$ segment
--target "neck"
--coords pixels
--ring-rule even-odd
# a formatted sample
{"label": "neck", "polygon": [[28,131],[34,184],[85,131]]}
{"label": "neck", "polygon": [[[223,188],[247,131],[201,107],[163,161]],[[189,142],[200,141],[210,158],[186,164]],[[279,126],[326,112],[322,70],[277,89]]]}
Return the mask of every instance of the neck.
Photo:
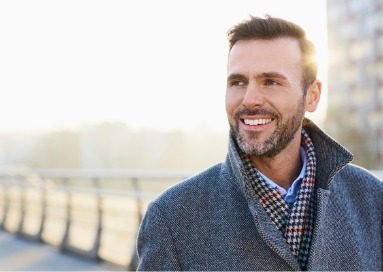
{"label": "neck", "polygon": [[269,158],[267,157],[263,157],[251,156],[250,158],[255,168],[257,169],[269,178],[274,182],[286,190],[291,187],[293,182],[299,174],[302,168],[302,162],[300,154],[300,136],[298,141],[296,141],[289,144],[281,153],[274,157]]}

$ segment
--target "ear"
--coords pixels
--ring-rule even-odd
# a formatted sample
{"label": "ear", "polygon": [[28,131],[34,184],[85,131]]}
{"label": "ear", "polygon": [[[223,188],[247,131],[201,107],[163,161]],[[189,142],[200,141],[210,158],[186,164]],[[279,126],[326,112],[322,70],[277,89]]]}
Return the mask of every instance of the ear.
{"label": "ear", "polygon": [[320,81],[316,80],[315,80],[312,85],[308,88],[306,96],[306,111],[310,112],[314,112],[317,108],[319,103],[322,89],[322,85]]}

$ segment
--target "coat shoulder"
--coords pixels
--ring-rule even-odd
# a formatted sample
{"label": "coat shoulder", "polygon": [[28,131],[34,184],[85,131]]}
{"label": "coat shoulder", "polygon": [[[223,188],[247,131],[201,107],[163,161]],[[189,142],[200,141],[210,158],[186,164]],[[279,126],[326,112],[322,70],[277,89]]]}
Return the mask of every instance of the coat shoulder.
{"label": "coat shoulder", "polygon": [[334,177],[333,188],[337,188],[339,191],[339,193],[345,192],[349,192],[352,194],[356,194],[360,196],[365,196],[368,200],[374,199],[377,203],[381,203],[383,206],[383,181],[364,168],[353,164],[349,164]]}
{"label": "coat shoulder", "polygon": [[383,181],[375,175],[371,173],[371,172],[364,168],[353,164],[349,164],[339,173],[340,177],[341,177],[346,180],[351,182],[360,181],[365,185],[375,188],[379,190],[383,190]]}
{"label": "coat shoulder", "polygon": [[197,203],[200,201],[208,199],[213,195],[218,193],[222,194],[223,187],[224,189],[228,185],[223,186],[223,184],[227,182],[224,172],[224,167],[222,163],[219,163],[195,175],[185,179],[164,191],[159,197],[154,200],[154,203],[159,207],[167,207],[169,208],[177,204],[182,205]]}

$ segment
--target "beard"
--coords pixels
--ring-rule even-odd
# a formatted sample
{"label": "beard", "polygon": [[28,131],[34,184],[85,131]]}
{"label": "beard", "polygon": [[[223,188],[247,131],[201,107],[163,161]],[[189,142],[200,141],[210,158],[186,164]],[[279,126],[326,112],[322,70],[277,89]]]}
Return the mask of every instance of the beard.
{"label": "beard", "polygon": [[[272,110],[262,109],[251,110],[244,108],[238,110],[234,113],[234,117],[231,122],[229,121],[231,132],[235,139],[241,151],[250,156],[269,157],[273,157],[277,155],[286,148],[289,143],[293,140],[296,133],[301,126],[304,116],[305,111],[304,106],[304,99],[302,99],[296,111],[288,116],[287,120],[282,121],[278,113]],[[252,131],[240,132],[239,128],[240,116],[244,115],[265,115],[273,117],[277,123],[277,127],[264,141],[260,142],[260,136],[262,132]]]}

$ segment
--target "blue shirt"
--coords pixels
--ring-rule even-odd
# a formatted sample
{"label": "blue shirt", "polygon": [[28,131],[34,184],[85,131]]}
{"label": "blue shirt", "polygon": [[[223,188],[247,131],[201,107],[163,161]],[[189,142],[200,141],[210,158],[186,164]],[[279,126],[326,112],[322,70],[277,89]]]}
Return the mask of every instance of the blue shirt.
{"label": "blue shirt", "polygon": [[307,162],[307,159],[305,151],[303,147],[300,148],[300,153],[301,159],[303,163],[301,171],[299,175],[294,181],[291,186],[287,191],[283,188],[264,175],[263,173],[259,172],[262,177],[266,182],[269,185],[273,188],[275,188],[281,193],[282,197],[284,197],[285,201],[291,206],[294,202],[301,183],[305,175]]}

